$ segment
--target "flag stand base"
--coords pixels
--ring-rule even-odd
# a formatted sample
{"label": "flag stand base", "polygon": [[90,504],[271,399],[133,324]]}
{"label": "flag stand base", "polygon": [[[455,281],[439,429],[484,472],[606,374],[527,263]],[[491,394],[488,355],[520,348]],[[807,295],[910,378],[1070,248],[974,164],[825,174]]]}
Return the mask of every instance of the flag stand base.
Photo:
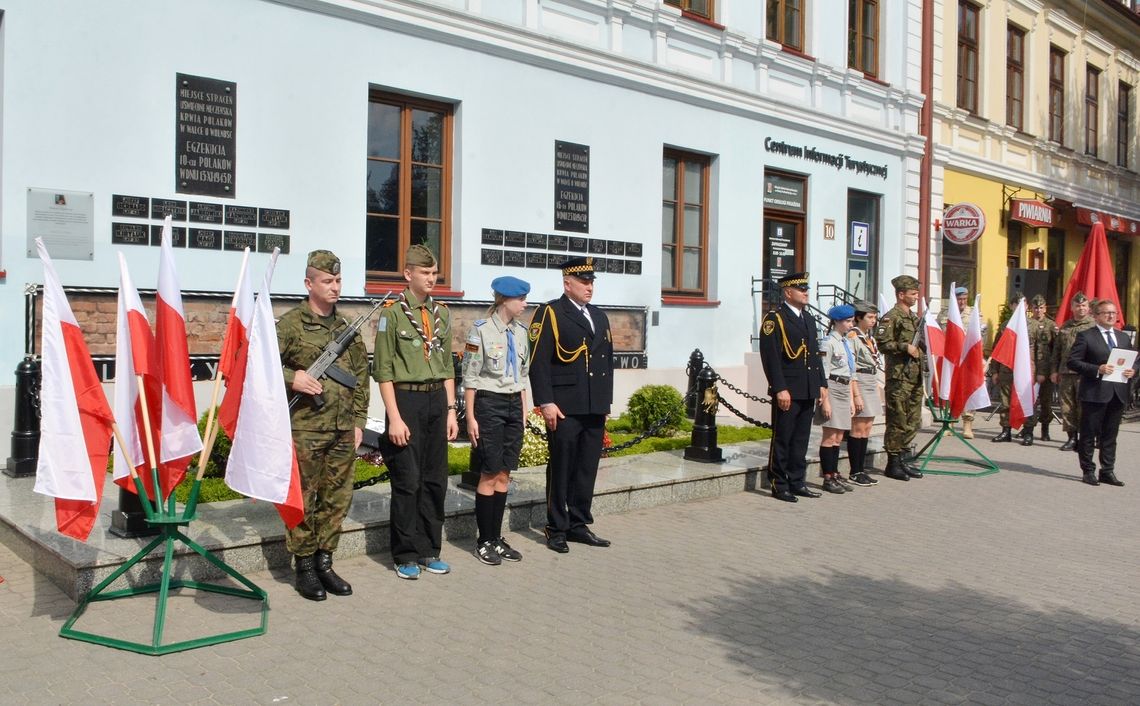
{"label": "flag stand base", "polygon": [[[78,640],[148,655],[160,655],[262,635],[266,633],[269,607],[267,593],[183,533],[178,527],[188,525],[191,518],[160,515],[148,521],[162,533],[85,595],[73,613],[60,630],[60,637]],[[163,644],[167,602],[170,589],[193,589],[255,600],[260,603],[261,619],[258,627]],[[125,598],[147,593],[157,593],[152,638],[150,643],[136,642],[77,630],[73,627],[90,603]],[[176,542],[185,545],[246,588],[199,582],[172,578],[172,567]],[[164,560],[161,579],[158,583],[105,592],[106,588],[133,566],[137,564],[159,545],[164,545]]]}
{"label": "flag stand base", "polygon": [[[950,415],[950,411],[927,403],[935,422],[941,425],[934,437],[917,452],[915,459],[922,462],[918,469],[925,474],[977,477],[987,476],[999,472],[999,467],[959,433],[953,426],[959,419]],[[947,434],[960,440],[975,454],[976,458],[953,456],[939,456],[935,455],[939,445]],[[930,462],[958,464],[972,467],[977,470],[944,470],[928,468]]]}

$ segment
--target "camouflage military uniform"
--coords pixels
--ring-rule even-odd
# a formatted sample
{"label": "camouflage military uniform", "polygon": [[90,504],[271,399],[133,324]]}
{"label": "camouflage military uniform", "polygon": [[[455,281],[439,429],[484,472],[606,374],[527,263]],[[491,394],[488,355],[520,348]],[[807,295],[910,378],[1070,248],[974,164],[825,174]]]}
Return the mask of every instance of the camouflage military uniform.
{"label": "camouflage military uniform", "polygon": [[[305,396],[292,409],[291,422],[300,475],[305,512],[304,520],[286,534],[286,546],[289,552],[300,557],[310,556],[320,549],[332,553],[338,544],[341,527],[352,500],[355,456],[355,428],[364,428],[369,401],[369,388],[367,354],[362,338],[358,336],[335,364],[357,380],[353,390],[328,378],[322,380],[324,406],[315,410]],[[314,313],[306,301],[284,314],[277,323],[277,333],[286,386],[291,389],[295,373],[306,370],[320,355],[323,348],[350,325],[334,309],[329,317],[321,317]]]}
{"label": "camouflage military uniform", "polygon": [[886,426],[884,447],[888,454],[901,454],[910,446],[920,426],[923,395],[922,362],[908,353],[908,346],[915,342],[920,319],[906,307],[897,304],[881,318],[876,329],[875,336],[886,363]]}
{"label": "camouflage military uniform", "polygon": [[1035,418],[1042,426],[1042,435],[1046,434],[1048,426],[1052,420],[1052,410],[1053,386],[1049,378],[1054,369],[1053,364],[1053,346],[1057,331],[1056,323],[1048,316],[1040,320],[1032,316],[1028,321],[1030,350],[1035,382],[1043,376],[1044,380],[1040,382],[1037,399],[1038,403]]}
{"label": "camouflage military uniform", "polygon": [[1052,351],[1052,370],[1058,374],[1058,380],[1061,414],[1064,430],[1069,436],[1074,436],[1078,433],[1080,425],[1080,407],[1077,396],[1080,375],[1068,368],[1067,363],[1072,346],[1079,333],[1096,325],[1094,320],[1090,315],[1080,319],[1072,318],[1065,322],[1055,334]]}

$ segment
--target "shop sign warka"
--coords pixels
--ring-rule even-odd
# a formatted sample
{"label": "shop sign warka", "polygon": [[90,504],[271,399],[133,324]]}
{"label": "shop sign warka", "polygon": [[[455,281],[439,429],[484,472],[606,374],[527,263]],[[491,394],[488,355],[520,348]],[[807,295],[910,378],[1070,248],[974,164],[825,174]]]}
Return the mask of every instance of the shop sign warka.
{"label": "shop sign warka", "polygon": [[1010,219],[1035,227],[1051,227],[1054,221],[1054,209],[1042,201],[1030,199],[1015,199],[1010,199]]}
{"label": "shop sign warka", "polygon": [[986,224],[984,212],[975,204],[965,202],[952,205],[945,210],[943,216],[942,232],[946,240],[958,244],[967,244],[976,240],[983,234]]}

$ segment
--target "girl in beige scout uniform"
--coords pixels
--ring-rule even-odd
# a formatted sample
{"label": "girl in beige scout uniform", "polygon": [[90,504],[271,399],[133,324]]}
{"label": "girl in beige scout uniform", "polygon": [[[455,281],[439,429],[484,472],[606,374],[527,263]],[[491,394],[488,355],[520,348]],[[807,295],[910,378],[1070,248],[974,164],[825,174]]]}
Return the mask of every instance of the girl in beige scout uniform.
{"label": "girl in beige scout uniform", "polygon": [[873,332],[877,322],[878,309],[866,301],[856,302],[852,344],[855,355],[855,378],[864,407],[853,416],[847,443],[851,482],[860,486],[872,486],[879,482],[865,472],[866,454],[874,418],[882,414],[883,409],[879,391],[878,372],[882,366]]}
{"label": "girl in beige scout uniform", "polygon": [[841,494],[854,489],[844,482],[838,471],[838,463],[840,448],[844,433],[852,428],[852,416],[861,412],[863,407],[861,391],[855,378],[856,363],[853,342],[847,337],[853,326],[855,310],[851,305],[844,304],[831,307],[827,314],[831,322],[831,332],[821,345],[824,377],[828,380],[828,397],[830,401],[830,415],[826,414],[821,407],[817,412],[816,423],[823,427],[819,455],[824,491]]}
{"label": "girl in beige scout uniform", "polygon": [[480,472],[475,501],[475,511],[478,533],[475,555],[486,565],[499,565],[502,560],[518,562],[523,556],[507,544],[501,533],[510,473],[517,470],[523,437],[525,401],[529,369],[528,328],[517,319],[527,307],[526,298],[531,285],[513,276],[502,276],[492,282],[495,299],[489,319],[477,320],[467,336],[463,364],[463,376],[468,438],[472,441],[471,468]]}

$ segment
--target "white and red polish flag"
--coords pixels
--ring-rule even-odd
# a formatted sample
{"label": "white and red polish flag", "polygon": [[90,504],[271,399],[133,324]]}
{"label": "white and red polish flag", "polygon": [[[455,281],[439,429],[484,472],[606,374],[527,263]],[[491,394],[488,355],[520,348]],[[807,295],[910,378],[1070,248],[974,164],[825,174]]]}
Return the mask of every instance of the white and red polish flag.
{"label": "white and red polish flag", "polygon": [[298,467],[291,429],[289,408],[277,339],[270,294],[273,271],[278,253],[275,249],[254,305],[249,330],[248,353],[238,415],[224,481],[229,487],[246,496],[274,503],[287,528],[294,528],[305,517]]}
{"label": "white and red polish flag", "polygon": [[1013,384],[1011,389],[1009,414],[1010,426],[1014,428],[1022,426],[1024,420],[1033,415],[1035,398],[1025,301],[1022,297],[1007,323],[1005,329],[992,352],[992,358],[1013,371]]}
{"label": "white and red polish flag", "polygon": [[971,317],[963,344],[963,350],[959,365],[956,371],[951,396],[951,416],[957,418],[964,411],[980,409],[990,405],[990,399],[986,387],[980,319],[980,295],[976,295],[973,310],[975,314]]}
{"label": "white and red polish flag", "polygon": [[41,345],[42,363],[40,441],[34,491],[54,498],[58,532],[83,542],[87,539],[96,520],[102,496],[114,420],[80,327],[71,309],[42,239],[36,238],[37,250],[44,267],[44,290]]}
{"label": "white and red polish flag", "polygon": [[928,366],[931,376],[931,398],[938,398],[940,392],[939,375],[945,350],[945,335],[935,316],[934,312],[928,307],[924,298],[923,307],[925,312],[923,319],[925,329],[926,351]]}
{"label": "white and red polish flag", "polygon": [[218,422],[232,440],[235,435],[243,388],[249,347],[249,334],[254,308],[254,298],[248,271],[249,247],[244,254],[237,284],[231,304],[219,360],[219,373],[226,381],[226,391],[218,410]]}
{"label": "white and red polish flag", "polygon": [[197,427],[197,413],[189,360],[187,331],[178,276],[175,267],[172,246],[172,217],[167,214],[162,231],[155,315],[156,319],[155,328],[157,373],[162,385],[160,459],[167,474],[180,480],[184,476],[192,456],[202,450],[202,442]]}
{"label": "white and red polish flag", "polygon": [[951,401],[952,397],[953,382],[957,368],[961,361],[965,337],[965,331],[963,326],[955,292],[956,283],[952,282],[950,286],[949,309],[945,330],[944,355],[942,361],[939,383],[939,396],[942,400]]}

